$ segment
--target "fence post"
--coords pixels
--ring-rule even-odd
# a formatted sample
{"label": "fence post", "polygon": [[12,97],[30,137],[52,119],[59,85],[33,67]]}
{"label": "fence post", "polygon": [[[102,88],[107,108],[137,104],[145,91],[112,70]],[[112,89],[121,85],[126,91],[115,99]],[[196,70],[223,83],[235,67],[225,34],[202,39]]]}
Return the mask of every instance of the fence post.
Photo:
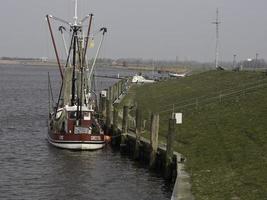
{"label": "fence post", "polygon": [[175,137],[175,128],[176,120],[172,118],[170,119],[169,120],[169,126],[167,140],[167,145],[165,161],[165,178],[170,179],[172,174],[172,169],[173,151],[173,145]]}
{"label": "fence post", "polygon": [[138,159],[140,154],[140,143],[141,145],[140,140],[141,129],[142,123],[142,119],[140,107],[139,109],[137,106],[136,111],[136,126],[135,130],[136,138],[135,148],[134,155],[134,159]]}
{"label": "fence post", "polygon": [[219,100],[221,104],[222,102],[222,96],[223,96],[221,92],[220,91]]}
{"label": "fence post", "polygon": [[198,110],[199,102],[198,103],[198,98],[196,98],[196,110]]}
{"label": "fence post", "polygon": [[158,147],[158,140],[159,124],[159,114],[152,114],[151,117],[150,135],[150,142],[151,146],[150,159],[149,166],[150,168],[154,168],[155,164],[157,151]]}

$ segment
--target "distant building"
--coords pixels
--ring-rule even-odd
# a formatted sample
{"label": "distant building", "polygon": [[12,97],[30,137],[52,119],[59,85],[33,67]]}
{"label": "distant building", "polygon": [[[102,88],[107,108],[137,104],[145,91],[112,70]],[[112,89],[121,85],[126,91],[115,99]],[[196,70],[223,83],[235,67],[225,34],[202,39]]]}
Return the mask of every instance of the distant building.
{"label": "distant building", "polygon": [[48,62],[48,57],[41,57],[41,61],[44,62]]}
{"label": "distant building", "polygon": [[116,61],[113,61],[112,64],[112,66],[114,66],[118,65]]}

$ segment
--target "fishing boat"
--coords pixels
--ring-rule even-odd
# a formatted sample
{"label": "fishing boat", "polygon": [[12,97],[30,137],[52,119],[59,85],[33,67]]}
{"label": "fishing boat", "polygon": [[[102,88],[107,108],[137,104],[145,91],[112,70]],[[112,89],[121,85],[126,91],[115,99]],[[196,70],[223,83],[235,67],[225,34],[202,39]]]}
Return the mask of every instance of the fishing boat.
{"label": "fishing boat", "polygon": [[186,77],[187,74],[185,73],[177,73],[169,72],[169,76],[172,77],[177,78],[181,78]]}
{"label": "fishing boat", "polygon": [[148,79],[147,79],[141,75],[134,75],[132,78],[132,83],[137,83],[135,84],[142,83],[153,83],[156,81]]}
{"label": "fishing boat", "polygon": [[[77,16],[77,0],[75,2],[75,14],[73,23],[67,21],[51,15],[46,15],[48,26],[52,41],[61,78],[61,85],[58,98],[56,102],[54,102],[53,93],[49,74],[48,73],[49,95],[49,110],[48,131],[47,140],[54,146],[67,149],[80,150],[94,150],[103,148],[106,143],[106,137],[97,117],[97,96],[94,90],[93,84],[94,80],[94,72],[96,61],[104,39],[107,28],[101,28],[98,32],[93,34],[91,33],[93,18],[93,14],[90,14],[79,20]],[[52,22],[57,20],[61,25],[58,29],[60,32],[65,49],[66,57],[67,58],[63,67],[60,59],[53,30],[54,28]],[[100,37],[100,42],[90,65],[87,53],[88,46],[92,46],[90,43],[96,35]],[[69,41],[66,41],[65,32],[69,32],[70,37]],[[84,25],[88,20],[88,29],[84,30]]]}

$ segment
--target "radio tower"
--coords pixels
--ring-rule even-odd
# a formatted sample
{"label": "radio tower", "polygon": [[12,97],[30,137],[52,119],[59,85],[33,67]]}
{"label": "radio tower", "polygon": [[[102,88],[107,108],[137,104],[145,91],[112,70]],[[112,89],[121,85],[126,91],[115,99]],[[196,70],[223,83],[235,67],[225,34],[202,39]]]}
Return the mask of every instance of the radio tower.
{"label": "radio tower", "polygon": [[215,55],[215,68],[218,69],[218,65],[219,53],[219,26],[221,22],[219,20],[219,10],[217,7],[216,14],[216,21],[211,23],[216,25],[216,48],[215,52],[216,50]]}

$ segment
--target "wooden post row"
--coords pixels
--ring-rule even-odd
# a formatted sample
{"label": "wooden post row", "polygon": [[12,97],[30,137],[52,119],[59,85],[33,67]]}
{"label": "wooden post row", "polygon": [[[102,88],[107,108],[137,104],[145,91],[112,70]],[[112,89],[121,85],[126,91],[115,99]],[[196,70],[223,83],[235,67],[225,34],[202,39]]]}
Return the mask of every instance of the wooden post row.
{"label": "wooden post row", "polygon": [[172,118],[170,119],[169,120],[169,127],[167,139],[167,145],[165,161],[165,178],[170,178],[171,176],[171,170],[173,154],[173,145],[175,137],[175,128],[176,120]]}
{"label": "wooden post row", "polygon": [[156,158],[158,146],[158,142],[159,124],[159,114],[152,114],[151,117],[150,135],[150,141],[151,147],[150,158],[149,167],[154,169],[155,165]]}

